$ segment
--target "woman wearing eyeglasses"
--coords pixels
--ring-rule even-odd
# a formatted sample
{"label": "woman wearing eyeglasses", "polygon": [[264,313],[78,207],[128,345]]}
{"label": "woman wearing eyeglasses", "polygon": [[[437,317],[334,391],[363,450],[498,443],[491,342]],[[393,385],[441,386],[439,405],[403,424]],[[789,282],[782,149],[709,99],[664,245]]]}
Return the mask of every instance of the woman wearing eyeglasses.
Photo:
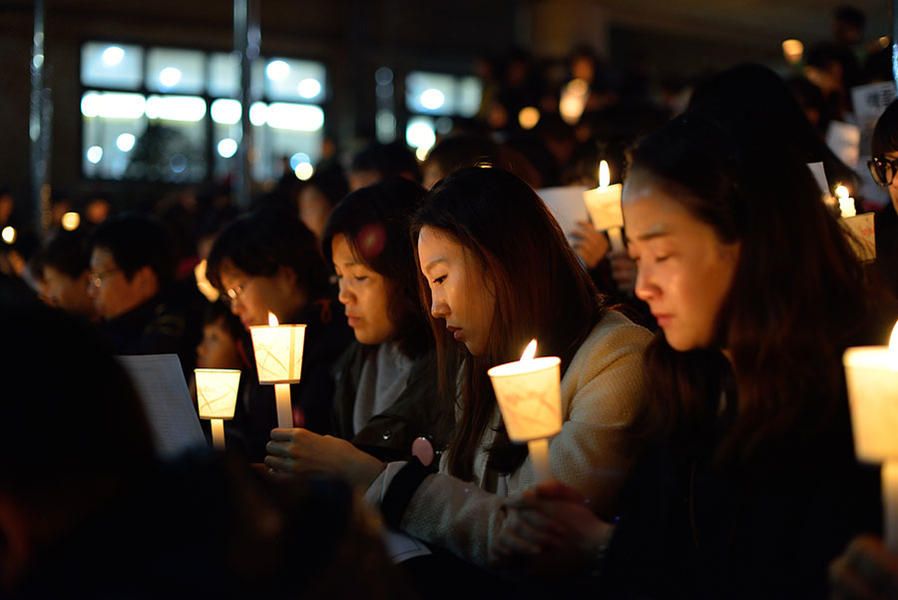
{"label": "woman wearing eyeglasses", "polygon": [[898,172],[898,101],[893,101],[886,109],[877,122],[872,139],[872,159],[867,163],[875,183],[889,191],[890,203],[883,207],[875,216],[876,249],[876,261],[877,271],[887,289],[898,299],[898,211],[898,182],[895,177]]}
{"label": "woman wearing eyeglasses", "polygon": [[[301,382],[293,385],[291,395],[294,408],[294,424],[324,434],[330,429],[331,401],[334,386],[329,371],[353,338],[344,314],[328,281],[328,272],[313,233],[297,219],[295,213],[268,209],[238,218],[223,230],[216,240],[209,254],[207,276],[219,290],[245,328],[267,324],[269,311],[282,323],[306,324]],[[260,386],[254,373],[250,391],[245,402],[238,403],[232,429],[245,437],[247,457],[254,462],[262,462],[271,431],[277,424],[273,386]],[[252,347],[247,336],[242,343],[247,360],[253,361]]]}

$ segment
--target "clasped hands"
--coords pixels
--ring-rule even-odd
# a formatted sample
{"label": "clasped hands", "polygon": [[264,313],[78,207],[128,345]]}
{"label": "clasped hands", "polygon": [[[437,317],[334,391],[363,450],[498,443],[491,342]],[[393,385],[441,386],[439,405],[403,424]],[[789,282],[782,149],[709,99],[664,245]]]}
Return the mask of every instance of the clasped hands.
{"label": "clasped hands", "polygon": [[490,562],[494,567],[525,568],[531,572],[552,576],[565,575],[585,569],[599,561],[612,536],[614,526],[603,521],[593,513],[584,497],[574,489],[556,481],[549,481],[528,490],[521,496],[505,502],[506,515],[498,535],[490,541]]}
{"label": "clasped hands", "polygon": [[264,463],[275,475],[290,475],[302,473],[326,473],[342,477],[355,486],[368,487],[386,466],[380,460],[360,450],[348,441],[328,435],[323,436],[301,428],[278,428],[271,431],[271,439],[266,446],[267,454]]}

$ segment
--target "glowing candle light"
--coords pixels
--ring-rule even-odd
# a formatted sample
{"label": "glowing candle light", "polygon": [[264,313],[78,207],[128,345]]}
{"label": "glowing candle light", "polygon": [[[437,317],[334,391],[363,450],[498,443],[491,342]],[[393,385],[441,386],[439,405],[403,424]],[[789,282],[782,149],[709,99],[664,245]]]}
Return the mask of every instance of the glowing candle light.
{"label": "glowing candle light", "polygon": [[853,217],[856,216],[855,201],[854,199],[850,197],[848,188],[843,185],[838,185],[835,189],[835,193],[838,200],[841,216],[843,218]]}
{"label": "glowing candle light", "polygon": [[11,245],[15,243],[17,237],[17,233],[15,228],[11,226],[6,226],[0,232],[0,236],[6,244]]}
{"label": "glowing candle light", "polygon": [[198,409],[200,418],[210,420],[213,434],[213,444],[216,449],[224,449],[225,442],[223,421],[233,419],[238,394],[240,375],[240,370],[230,369],[207,369],[199,368],[194,370],[197,392]]}
{"label": "glowing candle light", "polygon": [[596,229],[607,231],[611,246],[611,250],[616,253],[625,251],[622,237],[623,217],[621,205],[622,184],[610,185],[610,172],[607,161],[603,160],[599,164],[598,180],[599,184],[597,188],[584,191],[583,198],[591,218]]}
{"label": "glowing candle light", "polygon": [[537,341],[533,339],[525,349],[519,361],[508,363],[491,368],[488,372],[509,437],[514,442],[527,442],[531,461],[537,481],[545,481],[551,478],[548,440],[562,430],[559,357],[535,357]]}
{"label": "glowing candle light", "polygon": [[269,311],[269,326],[254,326],[250,327],[260,384],[274,384],[279,428],[293,428],[293,419],[290,395],[290,384],[300,382],[305,330],[306,325],[280,325],[275,315]]}
{"label": "glowing candle light", "polygon": [[885,535],[887,548],[893,552],[898,552],[898,322],[891,333],[889,346],[873,346],[849,348],[845,353],[843,359],[851,409],[855,448],[858,459],[865,462],[882,464],[882,481]]}
{"label": "glowing candle light", "polygon": [[71,211],[62,215],[61,221],[61,225],[64,230],[69,231],[73,231],[77,229],[80,225],[80,221],[81,221],[79,213]]}

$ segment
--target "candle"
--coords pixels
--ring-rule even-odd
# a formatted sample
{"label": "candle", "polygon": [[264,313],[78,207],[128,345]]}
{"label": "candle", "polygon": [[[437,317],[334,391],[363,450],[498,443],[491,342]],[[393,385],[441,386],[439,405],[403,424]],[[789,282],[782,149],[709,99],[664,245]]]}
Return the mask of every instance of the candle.
{"label": "candle", "polygon": [[898,322],[891,334],[889,346],[874,346],[850,348],[845,352],[843,360],[849,397],[856,454],[861,461],[882,464],[882,483],[886,545],[891,552],[898,553]]}
{"label": "candle", "polygon": [[239,388],[240,370],[230,369],[207,369],[199,368],[194,370],[197,392],[198,409],[200,418],[210,420],[213,434],[213,444],[216,449],[224,449],[225,443],[223,420],[229,420],[233,418]]}
{"label": "candle", "polygon": [[843,185],[838,185],[835,189],[835,193],[838,200],[841,217],[844,218],[852,217],[856,216],[855,201],[854,199],[850,197],[848,188]]}
{"label": "candle", "polygon": [[560,359],[556,357],[546,357],[534,358],[537,340],[532,340],[521,356],[521,360],[493,367],[488,372],[509,437],[514,442],[527,442],[531,460],[537,481],[545,481],[551,478],[548,440],[559,432],[562,426],[560,388]]}
{"label": "candle", "polygon": [[289,384],[300,382],[305,330],[306,325],[280,325],[275,315],[269,311],[269,326],[250,326],[259,380],[260,384],[274,384],[279,428],[293,428],[293,419]]}
{"label": "candle", "polygon": [[621,205],[622,184],[610,185],[610,173],[607,161],[601,160],[599,168],[599,184],[597,188],[584,191],[583,197],[591,218],[596,229],[607,231],[612,251],[616,253],[623,252],[624,248],[621,232],[623,225],[623,217]]}

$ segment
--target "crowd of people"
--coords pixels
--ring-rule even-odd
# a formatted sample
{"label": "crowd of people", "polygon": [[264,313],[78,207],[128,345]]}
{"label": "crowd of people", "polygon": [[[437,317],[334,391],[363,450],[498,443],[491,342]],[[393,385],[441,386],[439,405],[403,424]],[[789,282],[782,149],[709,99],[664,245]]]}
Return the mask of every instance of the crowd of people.
{"label": "crowd of people", "polygon": [[[570,72],[590,85],[582,116],[568,124],[519,53],[486,91],[481,124],[467,124],[439,141],[422,163],[402,144],[372,144],[354,156],[345,173],[337,162],[322,164],[308,182],[285,181],[243,213],[232,206],[226,192],[170,197],[151,212],[95,210],[75,228],[57,228],[41,243],[24,233],[4,251],[0,280],[4,388],[0,418],[0,596],[151,597],[190,594],[253,597],[268,593],[314,597],[601,596],[898,598],[898,556],[884,547],[879,469],[856,458],[842,358],[847,347],[885,344],[898,313],[898,100],[883,111],[873,135],[869,173],[891,200],[875,212],[876,259],[862,262],[853,237],[824,198],[838,182],[859,193],[859,175],[827,146],[820,120],[850,120],[849,29],[843,42],[808,54],[803,84],[760,65],[740,65],[697,82],[683,107],[663,111],[635,101],[632,81],[616,81],[588,51],[576,51]],[[147,414],[116,355],[177,354],[188,383],[195,367],[242,370],[235,416],[225,427],[227,451],[198,450],[164,461],[155,453]],[[486,371],[517,359],[530,339],[538,339],[539,355],[560,357],[562,430],[549,441],[551,481],[540,481],[528,446],[512,441]],[[607,158],[621,181],[626,251],[620,252],[587,220],[564,232],[537,191],[550,185],[594,185],[598,158]],[[306,326],[301,380],[291,385],[292,427],[278,426],[274,387],[260,384],[249,330],[270,318]],[[399,533],[427,549],[401,561],[384,540]],[[541,122],[529,133],[509,123],[510,114],[538,105]],[[16,219],[10,196],[0,192],[0,228]],[[807,165],[822,161],[830,190],[823,191]],[[811,107],[805,83],[826,101]],[[850,10],[839,23],[860,24]]]}

